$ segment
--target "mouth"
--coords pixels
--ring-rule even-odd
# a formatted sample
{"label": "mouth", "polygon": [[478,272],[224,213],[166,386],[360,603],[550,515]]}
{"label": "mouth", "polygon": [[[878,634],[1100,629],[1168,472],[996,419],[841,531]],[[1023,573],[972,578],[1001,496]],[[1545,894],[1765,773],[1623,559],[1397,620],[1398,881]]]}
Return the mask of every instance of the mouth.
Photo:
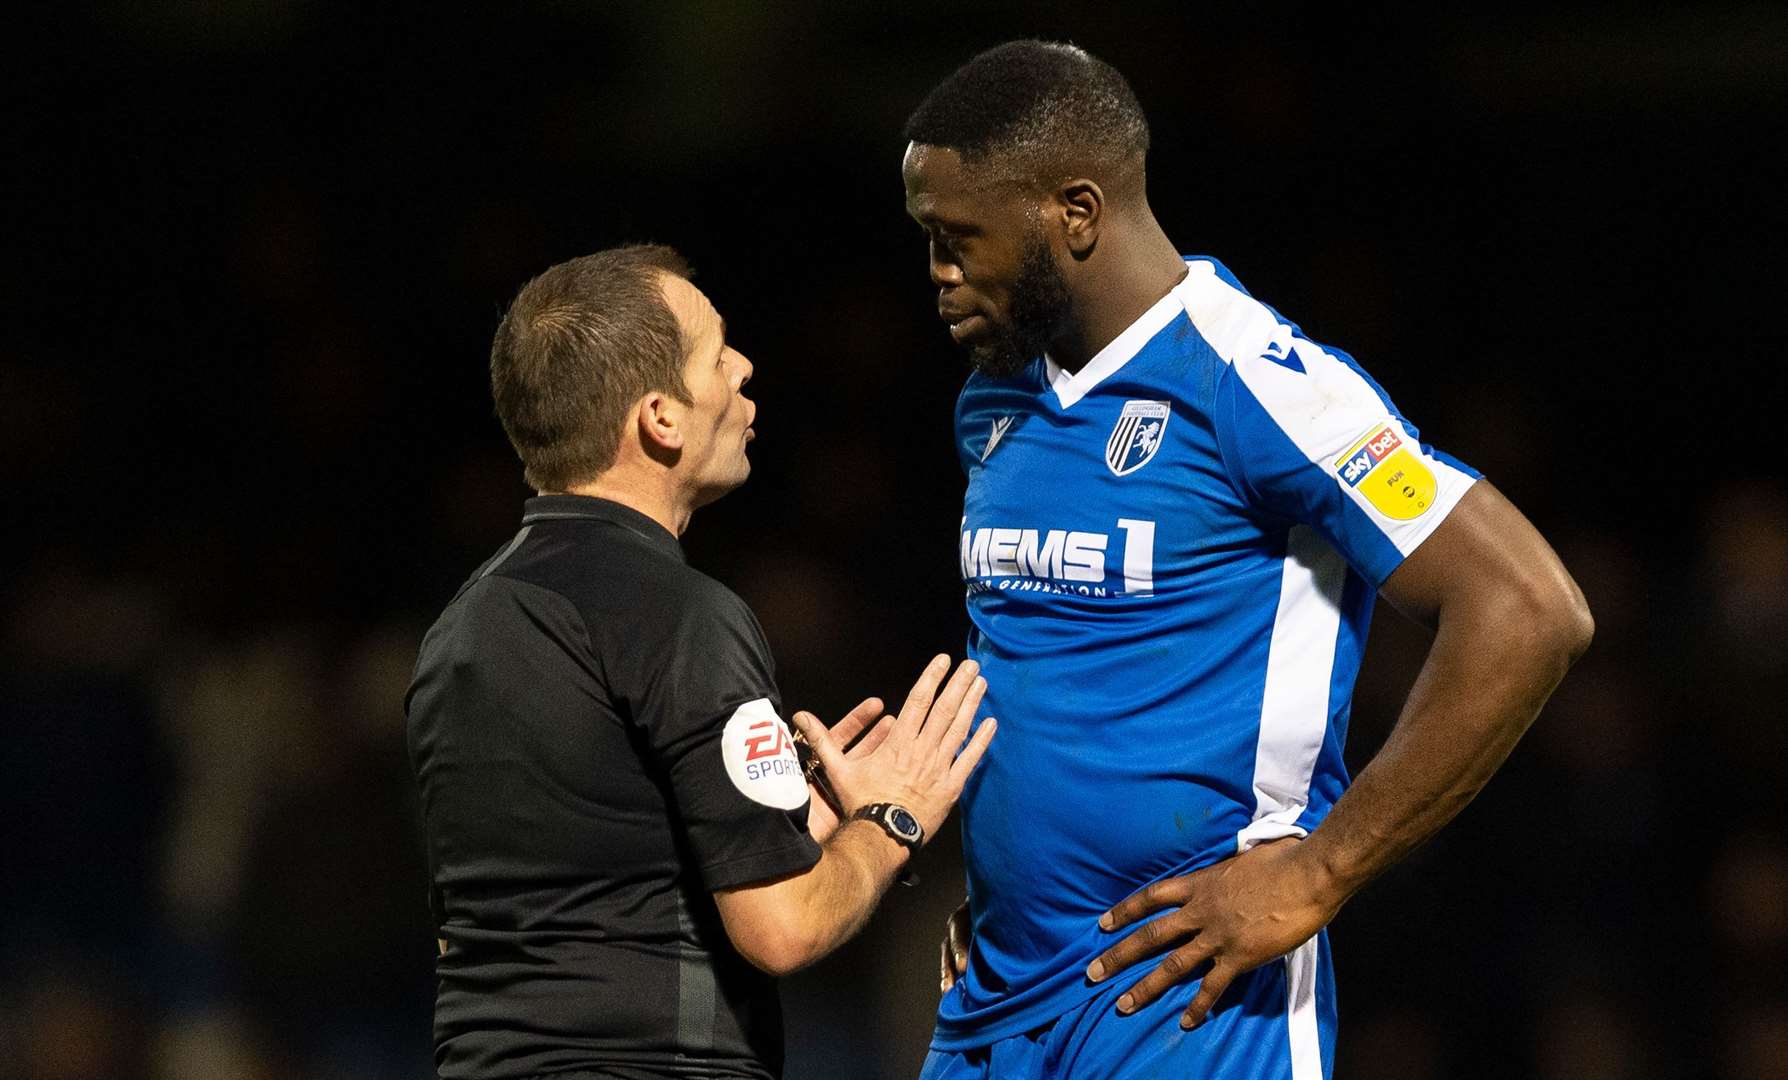
{"label": "mouth", "polygon": [[988,321],[985,316],[971,314],[958,316],[943,316],[953,340],[959,344],[966,342],[985,333],[988,327]]}

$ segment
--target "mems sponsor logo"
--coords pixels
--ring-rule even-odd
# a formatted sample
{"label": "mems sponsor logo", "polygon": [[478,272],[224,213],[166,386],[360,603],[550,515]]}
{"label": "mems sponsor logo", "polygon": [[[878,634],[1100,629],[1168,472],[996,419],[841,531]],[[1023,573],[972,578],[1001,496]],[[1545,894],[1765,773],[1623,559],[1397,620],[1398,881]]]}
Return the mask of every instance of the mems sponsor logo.
{"label": "mems sponsor logo", "polygon": [[960,570],[971,591],[994,589],[1005,591],[1068,593],[1085,596],[1107,596],[1152,591],[1154,523],[1120,518],[1123,584],[1107,584],[1107,555],[1114,552],[1114,535],[1106,532],[996,527],[964,528],[961,533]]}
{"label": "mems sponsor logo", "polygon": [[1105,575],[1105,552],[1110,540],[1108,534],[1078,531],[996,528],[964,530],[961,541],[962,571],[965,578],[995,576],[1029,576],[1081,582],[1103,582]]}

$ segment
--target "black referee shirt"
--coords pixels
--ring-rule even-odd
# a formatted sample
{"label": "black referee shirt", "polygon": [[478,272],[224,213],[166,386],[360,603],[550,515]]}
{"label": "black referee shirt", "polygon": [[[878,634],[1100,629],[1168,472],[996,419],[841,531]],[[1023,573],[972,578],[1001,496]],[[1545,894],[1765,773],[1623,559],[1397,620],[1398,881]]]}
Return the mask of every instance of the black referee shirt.
{"label": "black referee shirt", "polygon": [[677,539],[654,521],[616,502],[557,494],[529,499],[519,534],[468,581],[424,638],[407,704],[410,763],[419,781],[437,922],[449,948],[438,964],[435,1055],[442,1078],[516,1078],[574,1070],[602,1077],[771,1077],[782,1068],[781,1012],[773,980],[739,957],[723,930],[710,891],[804,871],[821,852],[806,830],[806,791],[787,740],[768,647],[754,615],[730,590],[686,565]]}

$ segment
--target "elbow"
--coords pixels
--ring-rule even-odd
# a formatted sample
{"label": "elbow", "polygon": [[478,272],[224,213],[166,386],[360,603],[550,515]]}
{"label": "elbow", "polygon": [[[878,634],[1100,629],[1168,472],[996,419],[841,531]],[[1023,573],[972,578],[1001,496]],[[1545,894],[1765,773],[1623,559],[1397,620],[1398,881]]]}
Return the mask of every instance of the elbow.
{"label": "elbow", "polygon": [[731,939],[734,947],[744,959],[764,973],[778,978],[793,974],[817,960],[820,954],[818,942],[790,927],[780,927],[747,936],[747,940]]}
{"label": "elbow", "polygon": [[1595,622],[1586,599],[1574,580],[1568,574],[1551,590],[1549,623],[1551,631],[1549,638],[1567,670],[1587,651],[1595,635]]}
{"label": "elbow", "polygon": [[1529,583],[1516,591],[1515,599],[1520,609],[1516,624],[1525,628],[1524,636],[1535,650],[1551,661],[1561,676],[1586,652],[1594,637],[1595,622],[1586,600],[1574,581],[1560,569],[1560,574],[1554,579]]}
{"label": "elbow", "polygon": [[1588,605],[1580,592],[1576,592],[1574,601],[1566,617],[1568,624],[1563,633],[1567,665],[1575,663],[1588,649],[1595,635],[1595,622]]}
{"label": "elbow", "polygon": [[758,969],[774,977],[786,976],[815,962],[828,951],[828,919],[817,909],[812,870],[785,878],[713,893],[727,938],[735,952]]}

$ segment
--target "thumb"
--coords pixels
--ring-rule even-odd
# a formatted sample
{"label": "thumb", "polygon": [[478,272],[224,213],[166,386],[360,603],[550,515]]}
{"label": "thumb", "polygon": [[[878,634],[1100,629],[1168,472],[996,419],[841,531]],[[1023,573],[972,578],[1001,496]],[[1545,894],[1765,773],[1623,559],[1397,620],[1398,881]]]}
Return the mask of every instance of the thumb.
{"label": "thumb", "polygon": [[813,750],[823,767],[829,770],[842,761],[842,753],[825,724],[814,714],[806,710],[798,710],[790,717],[797,731]]}

